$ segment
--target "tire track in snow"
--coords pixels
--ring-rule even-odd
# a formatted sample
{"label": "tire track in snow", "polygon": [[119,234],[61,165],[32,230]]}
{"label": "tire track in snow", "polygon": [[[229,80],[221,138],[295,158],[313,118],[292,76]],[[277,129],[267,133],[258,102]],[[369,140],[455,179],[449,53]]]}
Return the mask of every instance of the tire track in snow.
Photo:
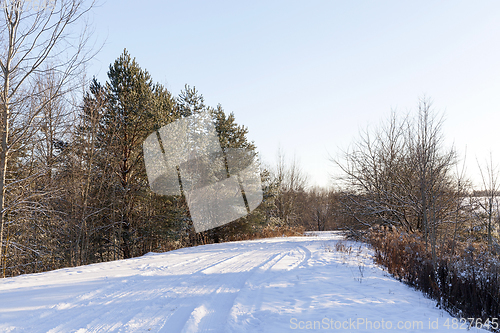
{"label": "tire track in snow", "polygon": [[[186,261],[164,266],[151,267],[154,273],[148,271],[144,272],[144,266],[139,267],[140,274],[114,279],[108,283],[107,293],[101,291],[99,297],[94,297],[91,302],[76,302],[71,305],[74,310],[78,309],[78,313],[68,316],[71,318],[53,329],[53,332],[67,332],[70,327],[78,326],[86,332],[101,332],[114,331],[116,327],[121,327],[120,332],[135,332],[140,328],[149,328],[156,327],[160,330],[168,318],[175,313],[175,317],[188,318],[193,308],[192,306],[183,306],[178,308],[169,305],[176,300],[176,296],[191,289],[184,285],[187,276],[194,276],[206,269],[242,255],[241,253],[227,253],[221,251],[191,258]],[[129,309],[121,304],[132,301],[136,303],[142,303],[142,310],[137,313],[137,304]],[[110,324],[108,318],[116,318],[116,323]],[[87,312],[85,305],[90,305]],[[172,267],[176,267],[174,271],[170,271]],[[89,324],[89,318],[93,319]]]}
{"label": "tire track in snow", "polygon": [[311,253],[303,247],[283,246],[282,242],[257,241],[243,244],[233,243],[228,251],[228,243],[222,248],[215,246],[207,246],[109,263],[64,270],[68,274],[76,277],[90,271],[100,276],[86,283],[77,285],[77,290],[69,295],[62,293],[68,286],[52,283],[48,284],[57,300],[53,306],[43,308],[31,318],[27,318],[25,327],[34,332],[66,332],[70,331],[93,332],[111,332],[164,331],[168,332],[213,331],[221,328],[227,320],[236,299],[254,275],[271,270],[294,269],[303,263]]}
{"label": "tire track in snow", "polygon": [[[212,253],[191,258],[188,261],[156,266],[152,264],[142,265],[137,269],[140,274],[124,277],[108,282],[109,287],[82,295],[80,301],[69,302],[73,313],[69,315],[66,310],[64,323],[52,328],[52,332],[64,332],[73,327],[79,327],[86,332],[102,332],[118,330],[120,332],[135,332],[139,329],[179,332],[186,326],[185,331],[190,331],[189,327],[194,327],[201,323],[202,326],[214,321],[218,326],[221,304],[232,304],[236,294],[246,280],[246,276],[254,269],[268,261],[269,254],[249,250],[248,247],[242,247],[237,252],[213,251]],[[121,305],[131,299],[143,304],[142,311],[137,312],[137,304],[130,309]],[[221,283],[221,274],[234,276],[229,282]],[[205,310],[201,311],[197,305],[201,299],[205,299]],[[47,313],[47,320],[54,322],[54,313]],[[87,300],[91,293],[95,294],[91,301]],[[206,303],[207,294],[213,301]],[[111,323],[106,318],[115,318],[115,322]],[[166,279],[160,283],[159,277]],[[169,270],[175,266],[174,272]],[[183,298],[189,300],[183,303]],[[210,320],[215,316],[216,320]],[[93,318],[89,324],[89,318]],[[87,306],[91,307],[86,311]]]}
{"label": "tire track in snow", "polygon": [[246,282],[259,268],[275,258],[277,254],[257,250],[253,250],[246,253],[241,262],[230,260],[220,265],[212,267],[204,271],[212,275],[217,288],[210,293],[209,297],[205,297],[205,299],[199,307],[194,308],[188,320],[184,323],[179,331],[184,333],[193,332],[221,332],[223,331],[235,299]]}
{"label": "tire track in snow", "polygon": [[[248,288],[250,281],[257,280],[261,283],[262,277],[269,273],[267,271],[275,269],[276,274],[283,270],[292,270],[305,264],[311,256],[311,252],[305,247],[295,244],[289,249],[283,250],[283,244],[275,245],[265,244],[269,246],[264,248],[259,244],[260,249],[254,249],[243,257],[248,259],[241,262],[233,260],[228,260],[218,267],[214,266],[203,272],[208,272],[220,274],[226,272],[232,276],[236,272],[237,275],[232,279],[234,291],[225,294],[221,294],[222,286],[216,291],[211,294],[209,300],[204,301],[199,307],[194,308],[189,318],[180,331],[184,333],[191,332],[219,332],[223,331],[237,299],[245,288]],[[284,267],[275,267],[281,263]],[[255,279],[256,274],[259,278]]]}
{"label": "tire track in snow", "polygon": [[262,301],[266,290],[277,277],[285,274],[290,275],[294,275],[294,270],[306,267],[312,255],[310,250],[305,246],[301,245],[297,242],[290,241],[286,243],[286,248],[282,244],[279,248],[280,252],[275,254],[274,258],[261,267],[259,271],[246,281],[234,302],[227,319],[231,332],[248,332],[261,331],[261,321],[252,314],[257,311],[262,311]]}

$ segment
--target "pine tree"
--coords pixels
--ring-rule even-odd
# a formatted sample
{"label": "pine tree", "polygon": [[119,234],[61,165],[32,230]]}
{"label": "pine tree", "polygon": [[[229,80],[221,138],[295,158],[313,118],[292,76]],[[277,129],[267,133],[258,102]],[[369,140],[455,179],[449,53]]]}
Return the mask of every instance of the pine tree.
{"label": "pine tree", "polygon": [[[227,115],[220,104],[215,108],[211,107],[205,105],[204,98],[195,88],[187,85],[177,98],[178,108],[183,116],[188,116],[204,112],[208,112],[212,118],[221,148],[225,151],[228,149],[236,148],[245,149],[255,156],[255,144],[247,139],[248,129],[244,126],[237,124],[233,113]],[[203,242],[218,242],[225,238],[233,238],[239,234],[252,232],[252,227],[257,224],[261,224],[265,219],[261,211],[257,211],[247,216],[234,221],[227,225],[215,228],[204,232],[200,235],[191,234],[191,236],[197,243],[201,238]]]}
{"label": "pine tree", "polygon": [[145,189],[145,172],[142,153],[142,143],[148,135],[177,117],[174,107],[174,102],[169,92],[160,85],[154,85],[148,72],[140,68],[137,62],[126,51],[110,66],[108,74],[109,81],[106,83],[107,103],[103,119],[105,153],[115,175],[118,181],[115,185],[117,200],[116,210],[119,220],[122,254],[125,259],[134,255],[132,248],[134,243],[134,236],[138,228],[134,214],[135,206],[139,203],[137,199]]}
{"label": "pine tree", "polygon": [[[95,162],[99,171],[93,178],[100,177],[101,181],[95,182],[101,185],[97,194],[106,195],[99,204],[108,210],[106,219],[110,219],[108,228],[113,230],[103,241],[101,236],[96,238],[97,242],[111,242],[111,238],[119,238],[121,257],[128,258],[141,253],[143,246],[137,241],[142,238],[141,232],[149,233],[141,223],[146,224],[144,212],[148,203],[144,198],[148,196],[148,187],[142,152],[142,143],[147,136],[156,130],[179,117],[179,113],[176,109],[174,100],[169,92],[162,86],[153,82],[148,72],[141,68],[126,50],[109,68],[107,81],[103,87],[95,79],[90,88],[90,93],[86,99],[82,117],[92,119],[97,116],[92,112],[100,112],[96,146],[97,154]],[[82,131],[92,131],[92,121]],[[94,107],[96,103],[102,104],[97,111]]]}

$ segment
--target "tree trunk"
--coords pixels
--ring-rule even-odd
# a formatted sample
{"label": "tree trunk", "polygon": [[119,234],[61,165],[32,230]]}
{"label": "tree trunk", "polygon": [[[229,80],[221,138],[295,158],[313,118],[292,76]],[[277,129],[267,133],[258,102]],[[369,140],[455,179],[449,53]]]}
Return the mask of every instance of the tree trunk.
{"label": "tree trunk", "polygon": [[[5,209],[5,184],[7,168],[8,154],[9,119],[10,107],[9,89],[10,87],[10,72],[12,49],[13,39],[12,34],[10,34],[8,57],[5,66],[3,67],[4,81],[4,85],[2,93],[2,101],[3,103],[1,113],[1,140],[0,163],[0,266],[3,267],[5,254],[2,252],[5,221],[6,214]],[[3,277],[5,277],[5,271],[3,268]],[[5,252],[8,251],[6,247]]]}

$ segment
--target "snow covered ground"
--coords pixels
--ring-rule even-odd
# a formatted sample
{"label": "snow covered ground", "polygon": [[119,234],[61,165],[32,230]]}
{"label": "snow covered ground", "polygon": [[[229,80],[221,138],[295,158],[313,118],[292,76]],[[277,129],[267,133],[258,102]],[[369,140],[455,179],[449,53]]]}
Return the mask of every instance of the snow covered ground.
{"label": "snow covered ground", "polygon": [[[91,265],[5,279],[0,279],[0,332],[254,332],[312,332],[464,332],[466,325],[461,325],[448,314],[436,307],[434,302],[390,277],[371,261],[369,250],[362,244],[342,241],[345,246],[353,248],[351,253],[337,251],[340,236],[330,233],[324,233],[313,236],[268,239],[209,245],[182,249],[162,254],[149,254],[139,258]],[[487,332],[472,328],[472,332]]]}

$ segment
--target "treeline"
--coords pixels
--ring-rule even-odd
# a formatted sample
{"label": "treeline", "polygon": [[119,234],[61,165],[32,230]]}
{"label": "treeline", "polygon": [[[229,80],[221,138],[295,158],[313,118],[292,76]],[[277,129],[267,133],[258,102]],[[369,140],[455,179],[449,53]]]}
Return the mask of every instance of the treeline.
{"label": "treeline", "polygon": [[[233,114],[227,116],[221,107],[211,108],[204,105],[203,98],[194,88],[187,87],[178,97],[174,97],[162,85],[154,84],[148,72],[141,69],[126,51],[109,68],[108,81],[102,84],[94,79],[86,91],[81,102],[74,107],[66,101],[63,93],[47,103],[34,122],[31,131],[9,157],[8,171],[10,184],[23,183],[17,190],[6,192],[7,207],[16,207],[8,210],[4,217],[1,264],[3,276],[7,276],[137,256],[152,251],[160,251],[199,242],[202,236],[194,234],[184,197],[174,196],[158,196],[150,191],[142,154],[142,144],[147,135],[175,120],[202,111],[209,111],[215,123],[223,148],[256,148],[246,138],[247,129],[236,124]],[[56,74],[43,81],[49,89],[57,84],[58,78]],[[239,221],[240,229],[244,229],[248,221]]]}
{"label": "treeline", "polygon": [[[305,229],[326,230],[338,227],[339,217],[338,197],[336,193],[319,189],[307,190],[306,178],[296,163],[287,163],[282,155],[276,166],[261,169],[264,198],[263,203],[250,214],[227,225],[201,233],[195,233],[184,196],[164,196],[153,193],[150,188],[144,163],[142,145],[146,137],[163,126],[178,119],[207,111],[212,118],[222,148],[244,148],[255,151],[255,145],[247,139],[247,128],[236,123],[234,114],[226,114],[221,106],[213,107],[205,105],[203,97],[196,89],[188,86],[177,96],[173,96],[165,87],[153,81],[149,73],[141,68],[126,50],[109,68],[107,81],[103,83],[93,79],[78,102],[70,103],[66,94],[53,95],[35,116],[29,131],[12,151],[7,168],[7,188],[16,189],[6,191],[6,212],[3,219],[0,265],[3,277],[139,256],[152,251],[160,252],[187,246],[232,240],[297,233]],[[38,82],[47,90],[54,90],[60,79],[55,71]],[[16,129],[11,132],[10,142],[15,133],[24,129]]]}
{"label": "treeline", "polygon": [[202,112],[208,112],[214,122],[222,148],[242,148],[255,151],[256,147],[246,137],[247,129],[237,123],[233,115],[225,113],[221,106],[213,107],[205,105],[202,95],[188,85],[178,96],[174,96],[163,86],[155,82],[126,51],[110,66],[107,82],[85,81],[86,65],[95,54],[85,17],[93,9],[94,1],[78,0],[61,0],[52,8],[31,8],[23,0],[12,0],[2,13],[0,25],[0,276],[5,277],[103,261],[134,257],[152,251],[164,251],[185,246],[245,238],[289,234],[308,228],[334,228],[336,197],[326,192],[307,192],[305,183],[298,180],[298,169],[281,164],[276,168],[262,168],[261,173],[264,195],[263,203],[249,215],[227,225],[201,233],[195,233],[184,196],[159,196],[150,191],[143,159],[142,144],[147,135],[178,119]]}

